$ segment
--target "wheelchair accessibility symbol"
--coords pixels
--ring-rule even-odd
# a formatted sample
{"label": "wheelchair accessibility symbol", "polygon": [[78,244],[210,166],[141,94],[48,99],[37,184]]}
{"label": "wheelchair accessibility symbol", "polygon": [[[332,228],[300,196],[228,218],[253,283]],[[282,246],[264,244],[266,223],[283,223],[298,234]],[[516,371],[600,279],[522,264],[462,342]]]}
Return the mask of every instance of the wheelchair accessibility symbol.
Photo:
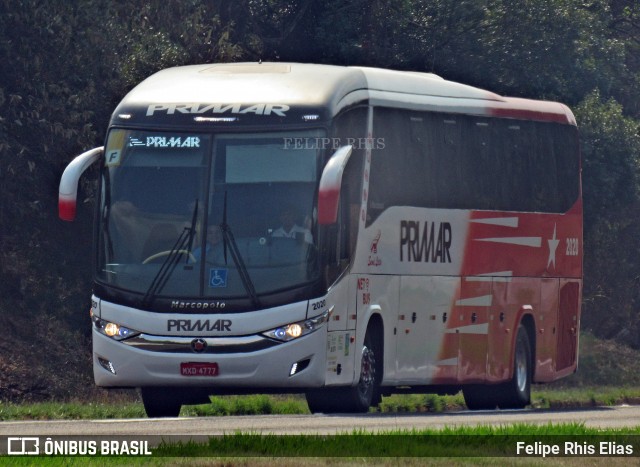
{"label": "wheelchair accessibility symbol", "polygon": [[228,270],[226,269],[211,269],[210,272],[209,286],[215,288],[222,288],[227,286],[227,282]]}

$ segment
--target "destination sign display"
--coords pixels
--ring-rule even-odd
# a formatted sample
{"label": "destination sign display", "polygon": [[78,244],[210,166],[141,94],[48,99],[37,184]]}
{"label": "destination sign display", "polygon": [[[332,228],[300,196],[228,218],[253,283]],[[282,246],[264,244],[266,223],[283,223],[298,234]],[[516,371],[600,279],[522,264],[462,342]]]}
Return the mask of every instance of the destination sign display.
{"label": "destination sign display", "polygon": [[200,144],[201,140],[199,136],[192,136],[151,135],[144,137],[129,137],[128,147],[161,148],[200,148]]}

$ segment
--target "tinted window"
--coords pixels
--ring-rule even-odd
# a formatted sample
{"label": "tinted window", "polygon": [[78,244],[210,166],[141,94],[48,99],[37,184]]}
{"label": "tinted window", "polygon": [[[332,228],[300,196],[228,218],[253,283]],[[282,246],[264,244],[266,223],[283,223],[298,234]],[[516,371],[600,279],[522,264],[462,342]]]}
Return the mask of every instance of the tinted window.
{"label": "tinted window", "polygon": [[579,163],[577,131],[572,125],[432,113],[422,113],[391,109],[376,109],[374,116],[374,138],[383,138],[384,148],[374,151],[372,159],[368,222],[372,222],[386,208],[392,206],[412,206],[442,208],[545,212],[566,212],[577,199],[579,192]]}

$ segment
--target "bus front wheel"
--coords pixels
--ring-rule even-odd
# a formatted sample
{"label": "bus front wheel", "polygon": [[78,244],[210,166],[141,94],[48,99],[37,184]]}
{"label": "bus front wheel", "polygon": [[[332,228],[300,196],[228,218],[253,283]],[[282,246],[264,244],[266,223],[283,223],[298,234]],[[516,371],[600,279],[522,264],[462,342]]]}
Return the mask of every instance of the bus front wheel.
{"label": "bus front wheel", "polygon": [[381,401],[380,384],[382,377],[382,355],[379,338],[372,327],[367,331],[362,349],[360,378],[357,385],[348,387],[330,388],[311,390],[306,393],[306,397],[309,409],[313,413],[328,413],[335,412],[358,413],[367,412],[371,406],[375,406]]}
{"label": "bus front wheel", "polygon": [[368,332],[362,350],[360,379],[357,385],[352,387],[346,388],[347,392],[345,399],[346,406],[344,411],[351,412],[367,412],[372,405],[376,405],[379,392],[379,381],[380,377],[378,365],[378,359],[381,358],[376,350],[376,344]]}
{"label": "bus front wheel", "polygon": [[178,417],[182,406],[181,399],[172,388],[152,387],[142,387],[140,391],[146,414],[149,418],[172,417]]}

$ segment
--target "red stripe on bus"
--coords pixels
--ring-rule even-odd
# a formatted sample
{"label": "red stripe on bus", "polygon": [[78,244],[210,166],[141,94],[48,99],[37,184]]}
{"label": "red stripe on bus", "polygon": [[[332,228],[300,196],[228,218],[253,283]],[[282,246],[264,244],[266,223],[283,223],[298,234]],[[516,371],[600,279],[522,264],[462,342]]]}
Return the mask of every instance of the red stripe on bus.
{"label": "red stripe on bus", "polygon": [[74,221],[76,214],[76,199],[67,199],[59,198],[58,208],[59,212],[59,218],[66,221]]}
{"label": "red stripe on bus", "polygon": [[488,111],[491,116],[502,118],[510,118],[522,120],[528,120],[549,122],[576,125],[575,118],[569,109],[561,103],[551,102],[534,101],[526,99],[514,98],[505,98],[502,102],[495,106],[489,106]]}

